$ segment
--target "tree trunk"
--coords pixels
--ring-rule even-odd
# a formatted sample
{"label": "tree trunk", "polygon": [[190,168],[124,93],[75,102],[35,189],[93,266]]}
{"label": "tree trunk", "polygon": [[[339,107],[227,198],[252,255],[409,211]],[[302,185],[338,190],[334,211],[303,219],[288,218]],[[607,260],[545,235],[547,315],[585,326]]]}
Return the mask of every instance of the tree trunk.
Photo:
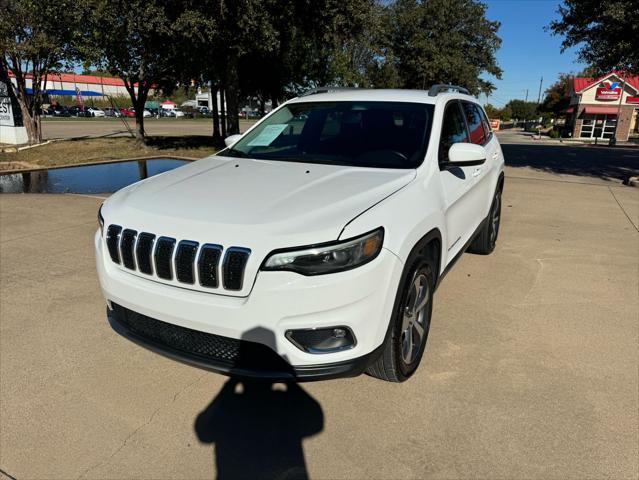
{"label": "tree trunk", "polygon": [[222,137],[225,138],[227,137],[226,108],[226,102],[225,87],[223,84],[220,88],[220,120],[222,133]]}
{"label": "tree trunk", "polygon": [[218,101],[217,96],[219,89],[216,85],[215,87],[211,86],[212,106],[213,130],[213,138],[218,141],[221,137],[220,128],[220,123],[218,105]]}
{"label": "tree trunk", "polygon": [[279,103],[278,102],[278,95],[274,93],[272,93],[271,96],[271,106],[272,110],[273,110],[278,107]]}
{"label": "tree trunk", "polygon": [[237,62],[237,57],[231,56],[228,61],[227,68],[226,103],[227,101],[227,133],[231,135],[240,134],[238,114],[239,110],[239,80]]}
{"label": "tree trunk", "polygon": [[264,117],[265,113],[265,98],[262,96],[260,96],[259,99],[259,111],[260,117]]}

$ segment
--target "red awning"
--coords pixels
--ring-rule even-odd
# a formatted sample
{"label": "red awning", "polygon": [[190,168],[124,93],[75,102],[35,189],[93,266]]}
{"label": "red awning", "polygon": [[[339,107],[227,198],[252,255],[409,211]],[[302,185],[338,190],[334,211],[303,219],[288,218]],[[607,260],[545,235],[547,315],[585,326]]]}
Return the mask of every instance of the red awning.
{"label": "red awning", "polygon": [[617,114],[619,108],[615,107],[601,106],[586,106],[584,110],[585,114]]}
{"label": "red awning", "polygon": [[639,103],[639,96],[634,97],[629,96],[626,100],[628,104],[629,103]]}

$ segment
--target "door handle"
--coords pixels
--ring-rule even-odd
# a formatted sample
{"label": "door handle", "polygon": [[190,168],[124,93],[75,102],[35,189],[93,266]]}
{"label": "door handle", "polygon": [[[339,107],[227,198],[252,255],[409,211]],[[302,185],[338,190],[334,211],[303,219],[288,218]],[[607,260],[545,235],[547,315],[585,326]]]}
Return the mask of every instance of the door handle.
{"label": "door handle", "polygon": [[481,168],[477,168],[473,171],[472,176],[473,177],[477,177],[481,174],[482,170]]}

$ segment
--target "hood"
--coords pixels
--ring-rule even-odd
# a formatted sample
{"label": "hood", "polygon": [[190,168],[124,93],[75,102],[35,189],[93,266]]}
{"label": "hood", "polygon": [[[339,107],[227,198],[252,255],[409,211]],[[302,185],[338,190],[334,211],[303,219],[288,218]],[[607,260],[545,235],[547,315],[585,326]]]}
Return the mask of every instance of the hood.
{"label": "hood", "polygon": [[300,246],[336,240],[345,225],[356,216],[409,183],[415,176],[415,170],[378,169],[234,158],[216,156],[203,159],[132,185],[116,193],[105,202],[103,213],[106,223],[183,240],[220,244],[226,248],[233,246],[249,248],[252,252],[247,271],[251,263],[256,262],[255,272],[266,255],[274,249]]}

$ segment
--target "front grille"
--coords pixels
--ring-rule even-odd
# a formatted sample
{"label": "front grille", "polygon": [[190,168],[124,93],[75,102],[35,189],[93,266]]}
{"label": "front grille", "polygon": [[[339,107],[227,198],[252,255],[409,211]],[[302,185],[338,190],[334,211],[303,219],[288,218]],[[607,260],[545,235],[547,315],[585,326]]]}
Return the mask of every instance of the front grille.
{"label": "front grille", "polygon": [[147,232],[141,232],[131,229],[125,229],[117,225],[111,225],[107,228],[106,241],[109,254],[113,262],[124,265],[127,269],[133,270],[165,280],[194,285],[198,279],[200,286],[209,289],[216,289],[222,286],[224,290],[235,291],[243,290],[245,271],[251,253],[250,249],[232,246],[226,249],[221,245],[206,243],[200,246],[199,242],[188,240],[178,241],[174,238],[160,236]]}
{"label": "front grille", "polygon": [[290,365],[272,349],[265,345],[249,341],[235,339],[195,330],[164,322],[138,313],[111,302],[113,317],[137,337],[166,351],[193,358],[237,368],[247,368],[260,371],[292,371]]}

